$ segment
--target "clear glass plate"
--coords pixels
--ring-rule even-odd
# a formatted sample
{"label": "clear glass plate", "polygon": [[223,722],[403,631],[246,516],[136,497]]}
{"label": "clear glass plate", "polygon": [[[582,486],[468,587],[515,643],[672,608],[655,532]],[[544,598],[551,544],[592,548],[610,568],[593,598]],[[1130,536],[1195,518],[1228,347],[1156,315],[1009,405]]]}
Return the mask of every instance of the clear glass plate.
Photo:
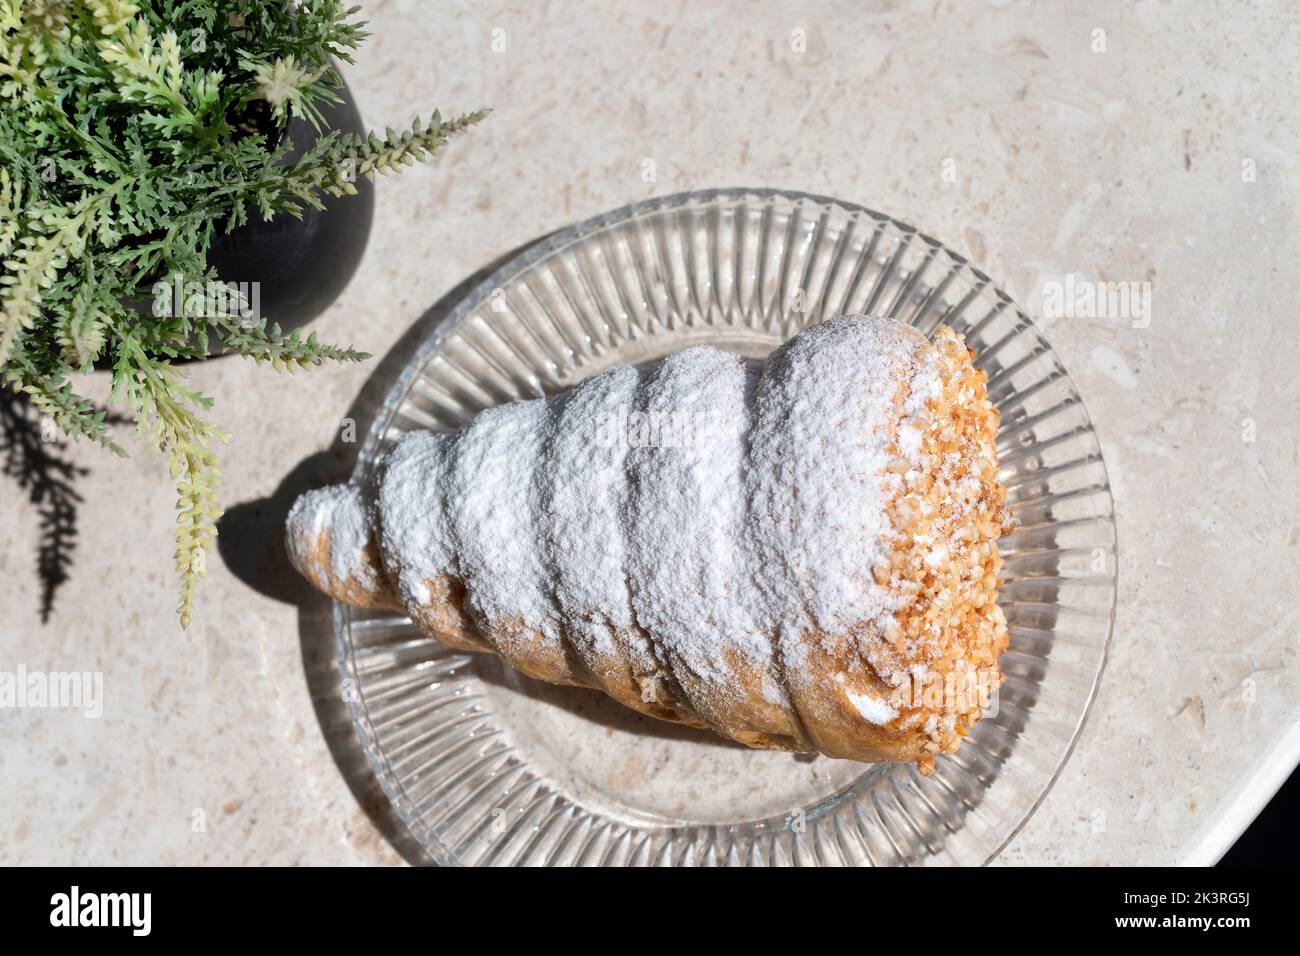
{"label": "clear glass plate", "polygon": [[544,685],[516,673],[492,656],[457,653],[422,635],[403,617],[335,605],[334,623],[348,703],[364,750],[398,814],[434,860],[443,864],[870,865],[989,862],[1042,802],[1077,741],[1106,661],[1115,605],[1116,541],[1107,474],[1088,413],[1063,366],[1023,311],[964,258],[906,225],[862,207],[822,197],[766,190],[717,190],[671,196],[632,205],[564,230],[526,250],[475,289],[417,349],[381,409],[361,451],[357,481],[405,430],[456,428],[486,406],[557,392],[609,367],[655,360],[688,344],[706,342],[758,358],[808,325],[842,313],[890,314],[929,332],[942,322],[965,334],[1001,414],[1001,474],[1020,527],[1000,542],[1005,558],[1001,599],[1011,630],[996,714],[981,721],[957,754],[939,759],[930,778],[908,765],[878,765],[742,748],[708,734],[638,716],[593,691]]}

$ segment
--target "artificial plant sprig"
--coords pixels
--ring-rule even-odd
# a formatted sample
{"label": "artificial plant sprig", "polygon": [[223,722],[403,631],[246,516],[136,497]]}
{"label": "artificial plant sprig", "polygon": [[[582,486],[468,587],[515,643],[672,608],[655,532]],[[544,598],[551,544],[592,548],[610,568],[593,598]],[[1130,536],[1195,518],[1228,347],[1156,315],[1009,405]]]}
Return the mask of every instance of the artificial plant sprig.
{"label": "artificial plant sprig", "polygon": [[[188,387],[181,360],[203,358],[211,344],[282,371],[367,357],[359,351],[325,344],[259,318],[250,321],[239,297],[204,302],[198,310],[141,310],[159,285],[197,282],[209,289],[221,279],[207,263],[207,252],[220,230],[242,226],[251,216],[300,215],[305,207],[322,207],[322,197],[352,194],[356,176],[387,173],[428,158],[484,115],[481,111],[445,121],[438,112],[406,131],[361,137],[326,129],[322,109],[340,101],[341,80],[336,70],[367,36],[354,8],[334,0],[267,2],[259,0],[0,0],[0,383],[27,396],[33,406],[75,440],[86,438],[120,454],[105,415],[77,392],[76,377],[98,367],[111,369],[112,401],[129,408],[138,438],[167,457],[177,488],[176,568],[181,578],[180,620],[187,626],[219,511],[217,446],[227,437],[205,419],[213,400]],[[317,142],[294,162],[284,126],[297,116],[321,132]]]}

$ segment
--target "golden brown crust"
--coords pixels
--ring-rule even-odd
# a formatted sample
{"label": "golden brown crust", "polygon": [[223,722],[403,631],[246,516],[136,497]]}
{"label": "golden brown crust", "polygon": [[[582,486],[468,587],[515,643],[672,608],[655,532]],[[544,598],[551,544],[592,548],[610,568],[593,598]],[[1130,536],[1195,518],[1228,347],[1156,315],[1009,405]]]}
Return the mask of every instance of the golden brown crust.
{"label": "golden brown crust", "polygon": [[405,610],[420,630],[450,646],[467,651],[494,651],[493,646],[484,639],[466,609],[466,588],[460,580],[446,575],[440,575],[423,581],[428,597],[427,601],[410,600],[406,604]]}
{"label": "golden brown crust", "polygon": [[571,646],[582,647],[581,655],[589,681],[583,685],[602,691],[623,705],[651,717],[698,728],[707,728],[707,724],[696,715],[669,671],[658,663],[649,652],[649,643],[644,633],[634,629],[612,629],[609,649],[599,649],[586,642],[569,641]]}
{"label": "golden brown crust", "polygon": [[708,727],[686,700],[686,696],[674,680],[670,671],[659,663],[651,652],[649,638],[642,629],[629,628],[612,630],[612,650],[603,651],[594,648],[589,652],[594,662],[589,668],[595,682],[591,684],[626,706],[653,717],[698,728]]}
{"label": "golden brown crust", "polygon": [[517,621],[484,628],[467,609],[465,585],[448,575],[424,581],[429,600],[410,602],[406,609],[414,624],[423,632],[457,649],[497,653],[514,668],[530,676],[550,683],[565,684],[600,690],[623,705],[654,718],[701,728],[708,726],[675,701],[662,682],[662,674],[637,673],[626,647],[635,636],[615,634],[614,652],[598,653],[589,647],[585,653],[577,650],[584,645],[567,640],[560,646],[534,630],[523,627]]}
{"label": "golden brown crust", "polygon": [[365,545],[362,553],[363,563],[371,573],[370,578],[377,586],[355,575],[338,578],[332,573],[330,536],[328,527],[322,527],[311,542],[300,543],[295,550],[298,556],[298,569],[315,588],[355,608],[402,611],[403,607],[387,585],[377,546],[373,538]]}

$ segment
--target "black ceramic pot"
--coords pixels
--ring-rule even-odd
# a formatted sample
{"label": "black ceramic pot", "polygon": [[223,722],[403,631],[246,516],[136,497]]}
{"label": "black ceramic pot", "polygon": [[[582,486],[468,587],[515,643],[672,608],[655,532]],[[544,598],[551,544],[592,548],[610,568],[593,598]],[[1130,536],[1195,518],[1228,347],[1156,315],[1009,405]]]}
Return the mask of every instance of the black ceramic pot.
{"label": "black ceramic pot", "polygon": [[[326,309],[342,292],[360,263],[370,233],[374,208],[374,186],[366,177],[357,177],[357,195],[340,197],[322,197],[325,209],[303,208],[301,219],[283,213],[265,222],[258,212],[250,210],[249,221],[229,233],[219,234],[209,251],[208,260],[222,280],[234,284],[258,283],[257,314],[287,331],[305,325]],[[325,128],[365,135],[357,105],[344,81],[340,103],[324,110]],[[294,147],[284,160],[289,163],[301,157],[319,138],[310,123],[294,117],[285,132]]]}

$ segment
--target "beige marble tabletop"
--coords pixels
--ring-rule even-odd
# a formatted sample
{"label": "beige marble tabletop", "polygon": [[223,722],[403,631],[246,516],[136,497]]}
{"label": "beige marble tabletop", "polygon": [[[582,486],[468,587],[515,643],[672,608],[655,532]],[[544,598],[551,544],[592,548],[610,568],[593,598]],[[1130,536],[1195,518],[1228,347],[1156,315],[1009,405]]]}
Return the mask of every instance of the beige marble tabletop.
{"label": "beige marble tabletop", "polygon": [[[449,114],[489,104],[496,112],[438,162],[380,182],[369,250],[351,284],[314,327],[382,357],[427,309],[506,252],[572,222],[644,197],[721,185],[775,186],[840,197],[899,217],[965,253],[1035,313],[1084,396],[1101,438],[1118,512],[1120,591],[1113,654],[1083,739],[1049,798],[1001,858],[1010,864],[1212,861],[1293,765],[1299,748],[1300,548],[1300,323],[1296,323],[1300,118],[1293,107],[1300,28],[1287,4],[1125,3],[916,2],[812,4],[367,1],[372,37],[347,74],[370,126],[400,125],[435,104]],[[300,641],[300,612],[269,543],[277,489],[295,470],[346,471],[344,456],[322,455],[378,361],[287,376],[225,358],[194,369],[193,382],[218,399],[213,418],[235,436],[226,449],[223,492],[241,538],[213,557],[191,629],[178,630],[170,552],[173,488],[161,463],[139,448],[124,462],[79,446],[75,560],[43,623],[37,563],[42,513],[0,477],[0,670],[101,671],[103,716],[43,708],[0,709],[0,863],[376,864],[416,860],[355,753],[328,649]],[[1052,275],[1149,284],[1149,308],[1125,317],[1047,317],[1042,298]]]}

